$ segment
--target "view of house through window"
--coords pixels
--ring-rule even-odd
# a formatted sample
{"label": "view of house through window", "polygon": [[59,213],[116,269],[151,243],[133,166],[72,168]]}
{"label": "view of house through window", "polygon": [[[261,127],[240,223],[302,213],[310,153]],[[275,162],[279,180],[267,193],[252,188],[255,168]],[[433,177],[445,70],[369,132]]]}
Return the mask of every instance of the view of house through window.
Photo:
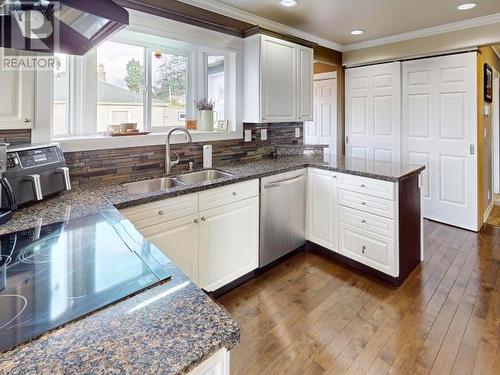
{"label": "view of house through window", "polygon": [[224,106],[225,92],[224,88],[225,78],[225,57],[222,55],[209,55],[207,58],[207,98],[215,103],[214,109],[216,118],[218,120],[224,120],[225,118],[224,112],[225,108]]}
{"label": "view of house through window", "polygon": [[185,126],[188,73],[188,58],[185,56],[154,51],[151,58],[152,64],[151,122],[151,127],[181,126]]}
{"label": "view of house through window", "polygon": [[144,130],[144,97],[145,81],[144,58],[144,48],[125,44],[107,41],[100,46],[97,51],[97,132],[106,132],[108,125],[129,122],[137,123],[140,130]]}
{"label": "view of house through window", "polygon": [[52,134],[57,138],[69,136],[89,136],[106,133],[111,125],[126,123],[137,123],[139,131],[164,132],[173,127],[185,126],[188,119],[196,119],[198,114],[194,106],[194,99],[206,98],[214,103],[214,120],[227,120],[226,86],[228,78],[226,74],[228,61],[225,53],[207,53],[203,47],[154,37],[151,41],[146,34],[131,32],[122,32],[118,37],[104,42],[93,52],[82,57],[78,56],[59,55],[59,64],[54,70],[53,115]]}

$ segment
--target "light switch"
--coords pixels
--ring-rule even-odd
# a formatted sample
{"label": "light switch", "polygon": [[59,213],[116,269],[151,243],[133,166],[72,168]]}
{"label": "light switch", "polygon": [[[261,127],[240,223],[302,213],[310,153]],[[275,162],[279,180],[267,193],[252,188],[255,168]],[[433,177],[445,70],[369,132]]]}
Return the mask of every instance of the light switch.
{"label": "light switch", "polygon": [[245,136],[244,141],[247,142],[251,142],[252,140],[252,130],[245,130]]}
{"label": "light switch", "polygon": [[299,128],[295,128],[295,138],[300,138],[301,134],[301,129]]}
{"label": "light switch", "polygon": [[266,141],[268,139],[267,134],[267,129],[261,129],[260,131],[261,139],[262,141]]}

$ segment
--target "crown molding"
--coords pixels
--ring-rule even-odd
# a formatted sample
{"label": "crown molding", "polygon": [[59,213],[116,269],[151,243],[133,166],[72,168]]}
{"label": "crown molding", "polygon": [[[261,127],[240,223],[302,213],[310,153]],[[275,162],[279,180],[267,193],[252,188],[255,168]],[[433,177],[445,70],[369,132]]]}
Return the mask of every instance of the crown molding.
{"label": "crown molding", "polygon": [[500,23],[500,12],[486,16],[478,17],[456,22],[441,25],[422,29],[390,36],[346,45],[343,45],[343,51],[349,51],[367,48],[414,39],[436,35],[460,30]]}
{"label": "crown molding", "polygon": [[251,13],[223,3],[213,0],[178,0],[184,3],[195,6],[249,23],[256,24],[261,27],[276,32],[289,35],[310,41],[329,48],[342,52],[344,47],[340,44],[334,42],[299,30]]}
{"label": "crown molding", "polygon": [[500,13],[484,16],[417,30],[351,44],[343,45],[335,42],[268,19],[220,2],[215,0],[178,0],[178,1],[210,11],[258,26],[275,32],[289,35],[319,44],[319,45],[343,52],[373,47],[425,37],[466,29],[500,23]]}

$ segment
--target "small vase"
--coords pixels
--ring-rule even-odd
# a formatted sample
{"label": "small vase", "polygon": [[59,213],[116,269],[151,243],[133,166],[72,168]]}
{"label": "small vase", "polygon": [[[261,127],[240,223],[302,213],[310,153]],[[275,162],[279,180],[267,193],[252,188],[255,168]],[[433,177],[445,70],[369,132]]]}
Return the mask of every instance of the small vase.
{"label": "small vase", "polygon": [[209,131],[213,131],[214,127],[214,114],[212,110],[200,110],[200,119],[199,123],[198,130]]}

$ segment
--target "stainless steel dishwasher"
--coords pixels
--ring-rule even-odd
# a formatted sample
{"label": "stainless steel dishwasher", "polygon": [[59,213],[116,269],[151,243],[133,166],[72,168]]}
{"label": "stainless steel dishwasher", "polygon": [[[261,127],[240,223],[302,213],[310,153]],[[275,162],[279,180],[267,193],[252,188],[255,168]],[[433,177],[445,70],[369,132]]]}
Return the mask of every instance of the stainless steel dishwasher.
{"label": "stainless steel dishwasher", "polygon": [[260,266],[261,268],[271,263],[305,244],[305,210],[306,188],[306,172],[304,169],[261,179],[261,209],[260,232]]}

